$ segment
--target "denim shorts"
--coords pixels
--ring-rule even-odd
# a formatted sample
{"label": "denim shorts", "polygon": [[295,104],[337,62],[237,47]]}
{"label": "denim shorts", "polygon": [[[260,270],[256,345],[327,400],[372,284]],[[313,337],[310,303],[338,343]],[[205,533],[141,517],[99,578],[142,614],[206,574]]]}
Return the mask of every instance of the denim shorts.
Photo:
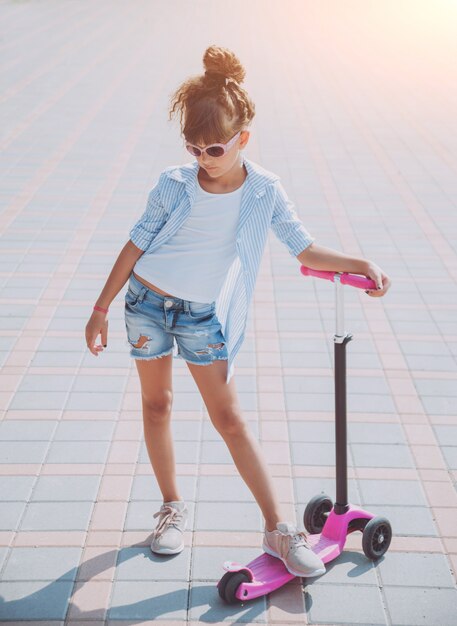
{"label": "denim shorts", "polygon": [[128,289],[125,295],[125,322],[131,358],[142,360],[151,360],[170,354],[194,364],[209,365],[216,360],[228,360],[228,354],[224,336],[215,311],[216,303],[201,303],[163,295],[147,287],[136,278],[132,272],[129,278]]}

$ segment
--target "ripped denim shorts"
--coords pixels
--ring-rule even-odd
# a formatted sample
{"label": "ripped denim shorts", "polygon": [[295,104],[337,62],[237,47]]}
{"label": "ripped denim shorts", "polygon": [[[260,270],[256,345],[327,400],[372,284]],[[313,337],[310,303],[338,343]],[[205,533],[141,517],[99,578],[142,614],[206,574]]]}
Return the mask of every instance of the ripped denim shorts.
{"label": "ripped denim shorts", "polygon": [[131,358],[142,360],[152,360],[173,353],[176,357],[181,358],[192,364],[209,365],[215,360],[228,360],[228,354],[224,336],[215,311],[216,303],[201,303],[163,295],[147,287],[136,278],[132,272],[129,278],[128,289],[125,295],[125,322]]}

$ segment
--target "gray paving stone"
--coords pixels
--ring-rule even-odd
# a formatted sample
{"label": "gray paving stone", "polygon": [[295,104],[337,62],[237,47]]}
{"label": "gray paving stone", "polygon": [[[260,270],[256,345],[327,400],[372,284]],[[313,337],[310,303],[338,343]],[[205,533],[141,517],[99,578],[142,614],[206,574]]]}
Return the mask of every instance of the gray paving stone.
{"label": "gray paving stone", "polygon": [[[299,465],[312,465],[335,466],[335,448],[334,444],[321,442],[317,443],[299,442],[292,442],[290,445],[291,451],[292,463]],[[352,466],[350,455],[349,453],[347,458],[348,467]]]}
{"label": "gray paving stone", "polygon": [[413,378],[413,381],[416,388],[421,396],[439,396],[456,397],[457,395],[457,385],[455,379],[433,379]]}
{"label": "gray paving stone", "polygon": [[133,581],[115,581],[113,585],[113,591],[107,617],[112,620],[143,620],[166,619],[185,620],[188,606],[188,589],[186,584],[179,582],[155,580],[155,581],[140,579]]}
{"label": "gray paving stone", "polygon": [[[78,375],[75,380],[72,390],[79,393],[84,392],[89,392],[98,393],[105,396],[109,393],[113,393],[116,394],[125,389],[126,377],[122,376],[108,375],[110,376],[96,376]],[[112,347],[111,337],[109,346]]]}
{"label": "gray paving stone", "polygon": [[46,441],[50,440],[58,424],[57,420],[45,420],[41,421],[33,420],[5,420],[0,423],[0,439],[3,441],[35,441],[39,440]]}
{"label": "gray paving stone", "polygon": [[6,547],[0,547],[0,571],[1,571],[8,555],[9,554],[10,548]]}
{"label": "gray paving stone", "polygon": [[74,582],[70,581],[32,581],[0,582],[0,614],[10,620],[63,620],[66,614]]}
{"label": "gray paving stone", "polygon": [[229,605],[222,601],[218,594],[216,586],[205,583],[197,583],[191,585],[190,596],[189,613],[189,618],[199,623],[225,622],[228,624],[245,624],[267,623],[267,609],[265,597],[260,597],[245,603]]}
{"label": "gray paving stone", "polygon": [[40,409],[45,410],[55,410],[62,409],[65,405],[68,395],[66,392],[56,392],[52,393],[46,392],[23,392],[17,391],[13,397],[9,408],[16,410]]}
{"label": "gray paving stone", "polygon": [[414,462],[410,452],[408,446],[401,444],[354,444],[351,444],[351,450],[354,457],[354,462],[357,467],[396,467],[403,468],[414,467]]}
{"label": "gray paving stone", "polygon": [[388,609],[393,624],[400,626],[454,626],[457,602],[457,591],[453,589],[444,589],[420,587],[396,587],[384,586],[384,593],[386,597]]}
{"label": "gray paving stone", "polygon": [[111,441],[114,431],[116,422],[109,420],[86,419],[88,420],[64,420],[59,423],[55,432],[54,439],[56,441]]}
{"label": "gray paving stone", "polygon": [[15,501],[27,501],[29,498],[36,480],[36,476],[0,476],[0,502]]}
{"label": "gray paving stone", "polygon": [[407,444],[401,425],[393,423],[354,422],[348,424],[348,441],[352,444]]}
{"label": "gray paving stone", "polygon": [[385,504],[379,505],[370,503],[367,507],[370,512],[378,516],[386,517],[391,524],[393,535],[404,536],[432,536],[434,537],[438,535],[431,512],[427,507],[417,506],[409,506],[399,505],[397,506]]}
{"label": "gray paving stone", "polygon": [[288,420],[288,428],[290,441],[297,442],[334,442],[335,438],[335,427],[334,422],[327,421],[327,422],[306,421],[294,420]]}
{"label": "gray paving stone", "polygon": [[87,530],[89,523],[91,514],[94,506],[92,502],[36,502],[28,504],[26,511],[21,521],[20,528],[21,531],[58,531]]}
{"label": "gray paving stone", "polygon": [[368,505],[372,504],[381,505],[426,506],[427,502],[422,489],[420,482],[409,480],[377,480],[359,479],[358,484],[360,488],[364,504]]}
{"label": "gray paving stone", "polygon": [[243,480],[240,476],[213,476],[201,475],[199,479],[198,498],[198,502],[213,502],[217,501],[230,502],[252,502],[254,498],[251,492]]}
{"label": "gray paving stone", "polygon": [[105,463],[108,455],[110,443],[106,441],[78,441],[74,442],[66,441],[60,441],[58,442],[53,442],[50,446],[48,455],[46,459],[46,463]]}
{"label": "gray paving stone", "polygon": [[[130,501],[149,500],[153,500],[157,501],[162,499],[162,495],[156,479],[154,476],[139,475],[134,477],[130,497]],[[196,496],[197,476],[179,475],[177,477],[178,490],[180,488],[181,496],[187,501],[195,501]]]}
{"label": "gray paving stone", "polygon": [[172,418],[171,422],[171,426],[173,441],[200,441],[202,424],[200,420],[180,420]]}
{"label": "gray paving stone", "polygon": [[32,441],[28,442],[16,441],[9,441],[7,442],[0,442],[0,462],[4,464],[27,463],[41,463],[43,462],[50,444],[45,441]]}
{"label": "gray paving stone", "polygon": [[457,469],[457,446],[442,446],[441,449],[445,460],[449,469]]}
{"label": "gray paving stone", "polygon": [[452,396],[448,397],[421,396],[421,401],[428,415],[452,415],[457,416],[457,403],[456,398]]}
{"label": "gray paving stone", "polygon": [[16,581],[53,580],[57,579],[61,580],[75,580],[82,552],[82,548],[72,547],[14,547],[10,554],[6,565],[2,573],[2,581]]}
{"label": "gray paving stone", "polygon": [[195,530],[215,530],[258,531],[263,529],[263,520],[259,506],[256,502],[198,502],[196,507]]}
{"label": "gray paving stone", "polygon": [[36,375],[26,374],[22,380],[18,388],[18,391],[25,392],[35,392],[39,391],[43,392],[45,391],[50,392],[69,391],[74,380],[74,376],[66,375],[55,376],[49,375]]}
{"label": "gray paving stone", "polygon": [[234,464],[233,459],[224,440],[220,441],[202,441],[201,448],[201,457],[200,462],[206,464],[208,463],[213,464]]}
{"label": "gray paving stone", "polygon": [[66,352],[62,353],[46,352],[35,352],[32,356],[30,365],[34,367],[76,367],[80,364],[82,356],[79,352]]}
{"label": "gray paving stone", "polygon": [[[175,458],[177,463],[194,464],[198,462],[198,457],[200,449],[200,445],[194,441],[174,441]],[[141,463],[150,463],[150,462],[146,446],[144,441],[141,442],[140,452],[138,461]]]}
{"label": "gray paving stone", "polygon": [[431,341],[424,340],[418,341],[405,340],[400,338],[398,341],[400,347],[405,355],[437,356],[450,356],[450,352],[445,342],[439,339]]}
{"label": "gray paving stone", "polygon": [[69,501],[73,502],[78,501],[84,501],[95,502],[102,477],[97,475],[73,476],[68,476],[60,475],[58,476],[39,476],[30,501],[36,502]]}
{"label": "gray paving stone", "polygon": [[26,505],[24,502],[0,501],[0,530],[17,530],[19,523]]}
{"label": "gray paving stone", "polygon": [[[331,367],[331,360],[329,354],[322,352],[308,352],[305,353],[281,352],[280,356],[282,367],[286,367],[291,368],[295,367],[308,368],[327,368]],[[260,361],[258,366],[261,366]]]}
{"label": "gray paving stone", "polygon": [[66,399],[65,408],[67,410],[83,410],[96,412],[97,411],[118,411],[121,407],[123,397],[121,393],[105,393],[83,392],[84,393],[71,392]]}
{"label": "gray paving stone", "polygon": [[448,588],[453,588],[454,584],[446,555],[440,554],[404,553],[390,552],[378,565],[383,584],[387,586],[428,587]]}
{"label": "gray paving stone", "polygon": [[457,446],[457,426],[451,425],[436,425],[432,428],[434,428],[435,433],[440,445],[447,446]]}
{"label": "gray paving stone", "polygon": [[335,403],[333,394],[314,394],[306,393],[308,394],[296,393],[289,393],[285,395],[285,401],[286,409],[292,411],[298,411],[302,410],[311,411],[321,411],[326,412],[334,410]]}
{"label": "gray paving stone", "polygon": [[123,548],[119,551],[116,568],[116,581],[122,581],[133,580],[138,581],[142,580],[157,581],[163,580],[176,581],[189,581],[190,571],[190,561],[191,553],[190,549],[186,547],[182,552],[175,555],[160,555],[153,553],[149,546]]}
{"label": "gray paving stone", "polygon": [[[406,355],[405,358],[410,369],[418,371],[449,371],[453,372],[457,371],[457,365],[454,358],[451,356],[435,356],[431,357],[427,355]],[[416,331],[408,331],[412,333]]]}
{"label": "gray paving stone", "polygon": [[[336,480],[329,478],[299,477],[295,477],[293,481],[294,485],[295,500],[300,506],[301,513],[299,519],[303,518],[304,509],[309,500],[316,495],[323,494],[327,495],[334,502],[336,498]],[[348,479],[348,499],[353,504],[361,504],[360,494],[358,493],[356,481]]]}
{"label": "gray paving stone", "polygon": [[325,576],[317,582],[306,585],[305,600],[308,615],[311,623],[338,624],[359,624],[365,626],[384,626],[386,622],[380,593],[377,587],[370,585],[360,585],[357,580],[343,584],[325,584]]}

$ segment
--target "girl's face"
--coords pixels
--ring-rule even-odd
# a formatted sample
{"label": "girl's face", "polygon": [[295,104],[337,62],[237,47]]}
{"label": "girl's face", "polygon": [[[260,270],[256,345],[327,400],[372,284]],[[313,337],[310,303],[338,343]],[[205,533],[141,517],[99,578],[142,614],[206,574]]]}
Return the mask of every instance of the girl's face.
{"label": "girl's face", "polygon": [[[210,178],[217,178],[224,175],[237,168],[241,163],[240,154],[241,150],[245,147],[249,139],[249,131],[243,130],[238,138],[225,154],[219,157],[213,157],[208,155],[206,151],[201,153],[200,157],[195,157],[200,167],[204,169]],[[207,146],[196,144],[201,149]]]}

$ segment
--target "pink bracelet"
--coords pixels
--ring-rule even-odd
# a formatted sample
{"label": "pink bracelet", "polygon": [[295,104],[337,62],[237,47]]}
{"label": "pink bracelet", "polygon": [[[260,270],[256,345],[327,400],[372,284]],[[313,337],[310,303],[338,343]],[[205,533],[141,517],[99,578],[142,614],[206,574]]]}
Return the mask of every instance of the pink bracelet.
{"label": "pink bracelet", "polygon": [[106,314],[109,310],[96,305],[93,308],[94,310],[102,312]]}

